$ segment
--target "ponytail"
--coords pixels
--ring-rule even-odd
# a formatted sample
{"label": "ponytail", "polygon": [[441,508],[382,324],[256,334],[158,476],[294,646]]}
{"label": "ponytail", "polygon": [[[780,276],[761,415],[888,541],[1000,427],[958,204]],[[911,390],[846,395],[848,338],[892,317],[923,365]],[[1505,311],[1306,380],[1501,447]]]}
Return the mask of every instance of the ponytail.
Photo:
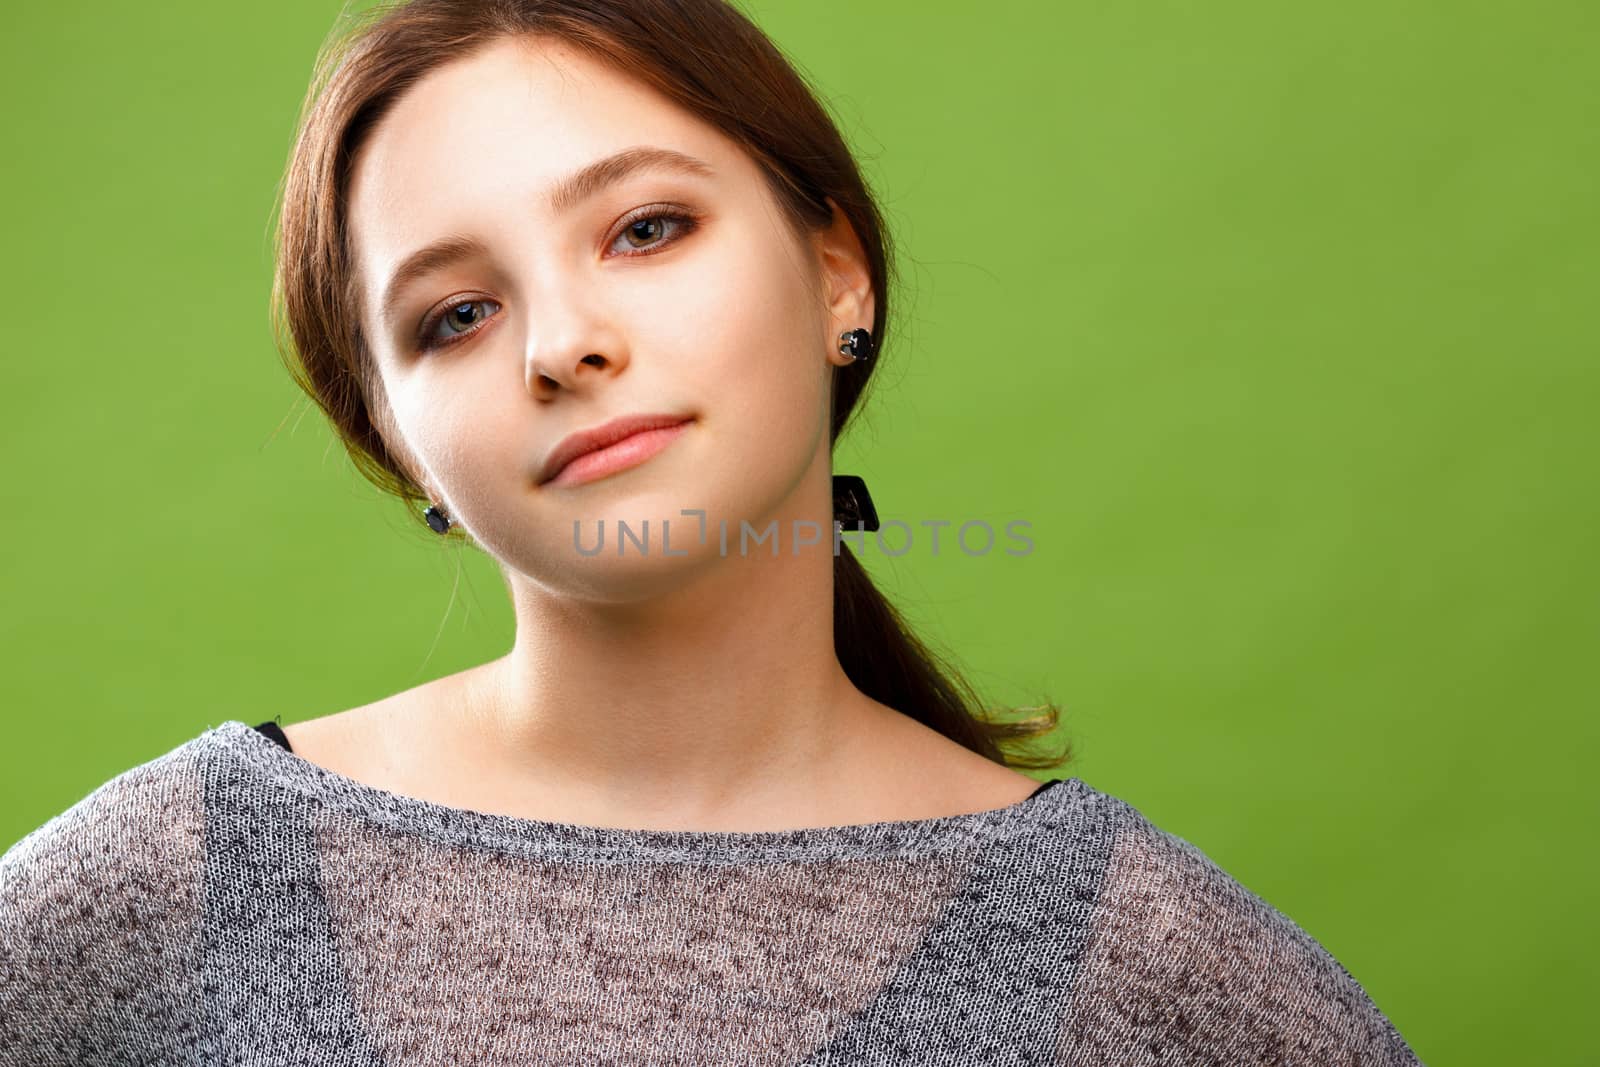
{"label": "ponytail", "polygon": [[1051,704],[1017,710],[1044,712],[1023,720],[999,721],[980,711],[978,699],[964,679],[917,638],[847,546],[841,543],[834,564],[834,636],[836,652],[847,677],[865,695],[899,711],[989,759],[1017,769],[1056,769],[1074,758],[1070,741],[1054,757],[1002,751],[1002,746],[1018,746],[1053,732],[1058,727],[1059,709]]}

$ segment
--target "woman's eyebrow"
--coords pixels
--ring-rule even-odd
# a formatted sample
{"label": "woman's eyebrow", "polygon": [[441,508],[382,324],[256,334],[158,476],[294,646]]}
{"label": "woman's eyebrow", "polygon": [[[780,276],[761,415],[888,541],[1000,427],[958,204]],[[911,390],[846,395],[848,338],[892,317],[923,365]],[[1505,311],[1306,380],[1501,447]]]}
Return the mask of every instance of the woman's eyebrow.
{"label": "woman's eyebrow", "polygon": [[[709,178],[715,176],[715,170],[703,160],[669,148],[643,145],[628,148],[590,163],[557,181],[551,188],[548,199],[551,214],[564,214],[603,189],[645,169],[665,170]],[[468,258],[487,255],[487,247],[476,238],[458,234],[441,238],[409,254],[393,272],[385,286],[381,307],[382,320],[386,326],[392,322],[398,309],[399,297],[407,286],[418,279]]]}
{"label": "woman's eyebrow", "polygon": [[628,148],[589,164],[555,183],[549,196],[549,206],[552,214],[563,214],[607,186],[643,169],[669,170],[709,178],[715,175],[714,169],[703,160],[672,149],[656,146],[642,145]]}

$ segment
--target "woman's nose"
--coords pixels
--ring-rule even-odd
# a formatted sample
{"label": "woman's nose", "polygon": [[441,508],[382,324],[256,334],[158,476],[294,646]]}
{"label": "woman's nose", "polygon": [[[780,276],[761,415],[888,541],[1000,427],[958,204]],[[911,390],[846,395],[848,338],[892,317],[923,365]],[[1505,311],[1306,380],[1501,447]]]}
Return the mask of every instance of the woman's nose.
{"label": "woman's nose", "polygon": [[536,394],[576,388],[584,378],[617,366],[616,361],[596,353],[589,353],[576,360],[564,360],[543,356],[530,356],[526,363],[527,369],[526,378],[529,391]]}

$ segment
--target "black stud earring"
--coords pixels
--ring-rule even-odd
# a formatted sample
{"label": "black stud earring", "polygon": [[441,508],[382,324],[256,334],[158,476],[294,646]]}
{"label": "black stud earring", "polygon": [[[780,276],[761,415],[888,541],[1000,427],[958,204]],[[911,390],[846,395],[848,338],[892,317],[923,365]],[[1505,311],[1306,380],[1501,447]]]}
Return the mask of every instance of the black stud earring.
{"label": "black stud earring", "polygon": [[865,360],[874,354],[873,338],[871,332],[863,327],[841,333],[839,349],[840,354],[850,356],[853,363]]}
{"label": "black stud earring", "polygon": [[865,482],[859,475],[832,475],[832,482],[835,522],[855,528],[859,524],[861,529],[868,531],[877,531],[880,527],[879,519]]}
{"label": "black stud earring", "polygon": [[436,505],[430,504],[424,513],[424,517],[431,529],[441,535],[447,533],[451,525],[451,519]]}

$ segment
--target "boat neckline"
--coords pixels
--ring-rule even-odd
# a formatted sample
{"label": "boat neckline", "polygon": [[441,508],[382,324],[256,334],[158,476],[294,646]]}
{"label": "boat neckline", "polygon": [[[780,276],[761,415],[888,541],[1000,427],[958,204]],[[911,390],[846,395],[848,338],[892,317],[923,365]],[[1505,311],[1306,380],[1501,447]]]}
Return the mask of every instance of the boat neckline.
{"label": "boat neckline", "polygon": [[201,735],[226,751],[249,773],[320,805],[351,814],[396,834],[525,855],[610,860],[670,860],[699,863],[759,860],[840,859],[913,856],[976,848],[1011,839],[1053,823],[1049,816],[1082,803],[1094,791],[1076,776],[1047,782],[1023,799],[1000,808],[928,818],[759,831],[654,829],[600,826],[542,820],[449,805],[385,789],[331,770],[289,750],[250,724],[230,718]]}

